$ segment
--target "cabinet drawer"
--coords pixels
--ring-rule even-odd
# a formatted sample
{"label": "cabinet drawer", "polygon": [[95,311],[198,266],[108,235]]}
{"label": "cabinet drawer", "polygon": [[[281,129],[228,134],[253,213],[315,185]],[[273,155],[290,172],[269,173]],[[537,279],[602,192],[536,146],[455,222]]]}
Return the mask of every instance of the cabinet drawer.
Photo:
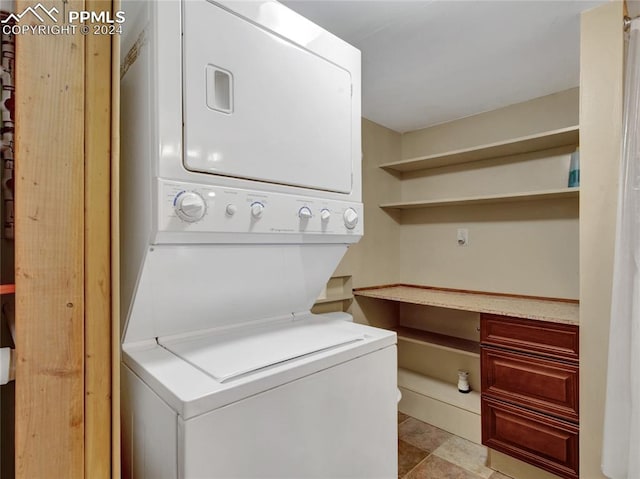
{"label": "cabinet drawer", "polygon": [[578,426],[514,406],[489,399],[482,398],[482,443],[488,447],[511,456],[565,478],[572,479],[578,478],[578,461],[579,431]]}
{"label": "cabinet drawer", "polygon": [[511,402],[565,419],[578,422],[578,399],[579,377],[577,365],[563,363],[547,359],[531,357],[521,354],[489,348],[483,348],[481,357],[482,379],[482,394],[490,395],[495,398]]}
{"label": "cabinet drawer", "polygon": [[481,344],[492,345],[532,353],[536,353],[550,357],[569,360],[577,362],[579,357],[579,334],[577,326],[557,323],[508,317],[489,314],[481,314]]}

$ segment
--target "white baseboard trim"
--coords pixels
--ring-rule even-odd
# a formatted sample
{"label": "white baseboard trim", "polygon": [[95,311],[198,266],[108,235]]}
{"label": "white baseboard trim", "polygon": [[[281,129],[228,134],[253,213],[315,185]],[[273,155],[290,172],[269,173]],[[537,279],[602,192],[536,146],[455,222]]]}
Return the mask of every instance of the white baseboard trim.
{"label": "white baseboard trim", "polygon": [[398,407],[400,411],[404,413],[471,441],[480,444],[481,440],[480,393],[473,391],[467,394],[459,393],[456,386],[423,376],[404,369],[398,369],[398,385],[402,395]]}

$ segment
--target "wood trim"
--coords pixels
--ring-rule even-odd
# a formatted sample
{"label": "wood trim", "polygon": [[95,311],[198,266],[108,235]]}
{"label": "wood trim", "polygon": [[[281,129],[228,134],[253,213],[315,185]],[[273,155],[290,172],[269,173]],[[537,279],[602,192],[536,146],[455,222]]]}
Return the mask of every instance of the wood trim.
{"label": "wood trim", "polygon": [[395,287],[402,286],[412,286],[410,285],[399,283],[392,283],[390,284],[386,284],[370,286],[353,288],[353,293],[357,292],[370,290],[374,290],[378,289]]}
{"label": "wood trim", "polygon": [[[15,441],[17,479],[49,477],[81,478],[84,474],[84,194],[84,115],[85,39],[79,35],[17,35],[16,42],[16,275],[16,416]],[[83,0],[43,1],[49,8],[83,10]],[[15,9],[20,12],[38,2],[18,0]]]}
{"label": "wood trim", "polygon": [[[111,424],[112,430],[111,438],[112,444],[112,478],[117,479],[121,478],[120,407],[120,296],[119,292],[120,286],[119,280],[120,276],[120,253],[119,240],[120,236],[119,219],[119,180],[120,174],[119,165],[120,137],[119,133],[120,115],[120,35],[113,35],[112,40],[112,48],[111,81],[112,90],[111,107],[111,244],[111,282],[112,296],[111,303],[112,311],[111,338],[112,350],[111,354],[112,382]],[[121,7],[121,0],[113,0],[113,11],[119,11]]]}
{"label": "wood trim", "polygon": [[566,298],[560,298],[506,293],[492,292],[460,289],[410,284],[404,283],[396,283],[392,284],[388,284],[354,288],[352,292],[356,293],[360,291],[364,291],[394,287],[405,287],[430,290],[448,292],[483,295],[487,295],[512,298],[538,300],[561,302],[575,304],[579,304],[579,300]]}
{"label": "wood trim", "polygon": [[[111,98],[111,38],[107,35],[91,35],[86,35],[85,56],[85,319],[85,477],[92,479],[110,478],[111,474],[111,340],[110,212]],[[111,11],[111,0],[86,0],[85,9],[96,11]]]}

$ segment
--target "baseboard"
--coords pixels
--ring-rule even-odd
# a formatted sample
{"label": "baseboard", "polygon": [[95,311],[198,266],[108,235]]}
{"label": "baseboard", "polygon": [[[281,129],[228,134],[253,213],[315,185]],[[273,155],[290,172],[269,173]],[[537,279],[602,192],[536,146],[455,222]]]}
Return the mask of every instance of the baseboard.
{"label": "baseboard", "polygon": [[398,383],[402,396],[398,406],[399,411],[471,441],[480,445],[481,441],[480,396],[475,390],[468,394],[459,393],[455,386],[416,374],[406,370],[400,369],[398,373]]}

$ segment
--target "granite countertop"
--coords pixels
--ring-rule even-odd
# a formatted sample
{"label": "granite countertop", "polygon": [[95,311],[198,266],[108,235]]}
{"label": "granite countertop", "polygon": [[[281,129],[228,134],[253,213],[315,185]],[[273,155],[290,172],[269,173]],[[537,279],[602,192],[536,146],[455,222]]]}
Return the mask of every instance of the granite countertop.
{"label": "granite countertop", "polygon": [[354,289],[354,295],[415,304],[419,304],[475,312],[496,314],[528,319],[575,325],[579,325],[579,301],[508,295],[440,289],[426,286],[402,285],[389,285],[384,286]]}

